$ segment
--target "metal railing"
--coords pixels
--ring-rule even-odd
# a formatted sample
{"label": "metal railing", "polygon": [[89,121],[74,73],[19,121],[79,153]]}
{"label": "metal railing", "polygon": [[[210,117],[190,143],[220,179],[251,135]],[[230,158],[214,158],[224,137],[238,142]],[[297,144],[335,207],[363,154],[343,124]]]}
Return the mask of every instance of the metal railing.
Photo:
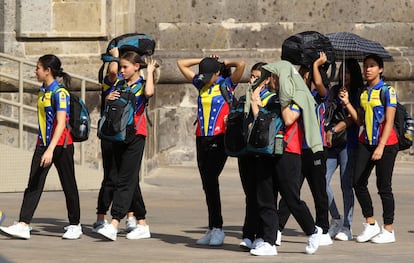
{"label": "metal railing", "polygon": [[[3,78],[17,82],[18,101],[17,102],[4,99],[5,98],[0,98],[0,103],[12,106],[18,108],[18,115],[17,119],[7,116],[0,112],[0,119],[18,125],[18,147],[23,149],[23,140],[24,128],[26,127],[38,130],[38,124],[24,121],[24,110],[35,113],[37,112],[37,108],[30,106],[24,104],[24,87],[28,84],[38,88],[39,83],[24,77],[25,70],[25,66],[35,67],[37,63],[29,62],[24,59],[12,56],[0,52],[0,58],[2,62],[8,62],[17,63],[17,66],[12,74],[0,71],[0,78]],[[86,102],[86,88],[88,83],[95,85],[99,85],[99,83],[95,80],[78,75],[69,73],[73,80],[80,81],[80,97]],[[80,159],[79,161],[82,166],[85,162],[85,147],[84,143],[80,143]],[[91,125],[91,129],[97,129],[96,125]]]}

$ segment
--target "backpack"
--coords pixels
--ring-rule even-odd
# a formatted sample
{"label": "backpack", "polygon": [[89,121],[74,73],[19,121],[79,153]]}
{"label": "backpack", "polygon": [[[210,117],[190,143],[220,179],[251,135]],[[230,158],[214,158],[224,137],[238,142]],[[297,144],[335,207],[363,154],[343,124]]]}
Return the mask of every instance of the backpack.
{"label": "backpack", "polygon": [[[268,107],[264,107],[260,108],[259,112],[254,121],[247,140],[247,148],[248,152],[261,155],[271,155],[280,154],[280,150],[275,146],[283,146],[283,135],[282,133],[284,125],[281,117],[281,113],[280,104],[279,104],[272,108]],[[270,93],[266,93],[264,98],[261,97],[262,100],[267,97],[272,95]],[[282,135],[282,139],[280,142],[280,135]]]}
{"label": "backpack", "polygon": [[121,142],[128,143],[134,138],[135,134],[134,117],[135,113],[136,99],[135,94],[129,89],[124,90],[118,90],[120,93],[120,97],[115,100],[109,100],[106,102],[103,114],[101,118],[98,122],[98,138],[114,142]]}
{"label": "backpack", "polygon": [[[414,122],[406,108],[398,102],[397,103],[396,111],[394,119],[394,126],[397,134],[398,140],[399,151],[405,150],[410,148],[413,144]],[[380,97],[382,105],[386,105],[385,93],[384,93],[387,88],[388,90],[390,86],[386,83],[381,89],[380,93]]]}
{"label": "backpack", "polygon": [[235,157],[243,155],[247,153],[248,126],[249,122],[245,112],[244,113],[245,97],[241,96],[238,101],[234,100],[234,101],[226,120],[226,131],[224,135],[224,143],[226,154],[229,156]]}
{"label": "backpack", "polygon": [[146,34],[138,33],[130,33],[128,34],[121,35],[113,39],[109,42],[107,47],[106,52],[101,55],[101,59],[103,63],[99,71],[98,76],[99,83],[101,83],[103,78],[103,72],[106,61],[107,62],[115,61],[116,59],[109,54],[109,50],[115,47],[119,47],[119,54],[121,55],[128,51],[133,51],[144,57],[153,55],[155,49],[156,43],[154,39],[150,35]]}
{"label": "backpack", "polygon": [[[61,89],[65,89],[69,93],[70,97],[70,112],[69,119],[66,123],[66,125],[69,129],[72,136],[72,140],[75,142],[82,142],[88,139],[91,127],[90,128],[91,121],[88,108],[87,107],[83,100],[73,93],[69,92],[65,87],[61,86],[53,92],[55,92]],[[67,136],[65,140],[65,146],[67,143]],[[52,105],[54,102],[52,99]]]}
{"label": "backpack", "polygon": [[282,60],[286,60],[290,62],[295,65],[302,65],[312,69],[313,62],[320,57],[319,52],[324,52],[327,57],[327,62],[321,66],[326,72],[331,65],[331,72],[330,81],[334,80],[336,68],[335,59],[335,51],[329,39],[329,38],[318,32],[314,31],[305,31],[300,33],[293,35],[284,40],[282,45],[281,58]]}

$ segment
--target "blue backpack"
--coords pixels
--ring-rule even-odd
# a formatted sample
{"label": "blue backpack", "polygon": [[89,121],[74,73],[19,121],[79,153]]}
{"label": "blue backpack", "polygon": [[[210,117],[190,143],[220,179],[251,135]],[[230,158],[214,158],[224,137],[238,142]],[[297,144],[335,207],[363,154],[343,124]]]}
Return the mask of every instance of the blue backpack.
{"label": "blue backpack", "polygon": [[134,117],[135,113],[136,101],[135,93],[133,93],[129,88],[124,90],[118,89],[120,93],[120,97],[115,100],[109,100],[107,101],[101,118],[98,122],[98,138],[114,142],[121,142],[128,143],[134,138],[135,134]]}
{"label": "blue backpack", "polygon": [[[54,92],[56,92],[61,89],[65,90],[69,93],[70,97],[70,111],[69,120],[66,124],[70,131],[72,136],[72,140],[75,142],[81,142],[86,141],[89,137],[91,120],[90,118],[89,111],[84,101],[73,93],[69,92],[65,87],[60,85]],[[65,140],[65,146],[67,143],[67,136]],[[52,104],[54,103],[53,96],[52,97]]]}
{"label": "blue backpack", "polygon": [[[406,108],[398,102],[397,103],[396,111],[394,119],[394,127],[397,133],[399,150],[400,151],[408,149],[413,145],[413,139],[412,134],[414,134],[413,120],[410,115]],[[381,89],[380,93],[380,97],[382,105],[386,105],[386,101],[385,94],[386,90],[390,87],[387,83]]]}
{"label": "blue backpack", "polygon": [[103,63],[99,71],[98,76],[99,83],[101,83],[103,79],[103,73],[104,67],[106,62],[116,61],[118,59],[113,57],[109,54],[109,50],[115,47],[118,47],[120,55],[128,51],[133,51],[137,53],[142,57],[149,56],[153,55],[155,49],[156,43],[154,39],[150,35],[141,33],[131,33],[127,34],[121,35],[113,39],[109,42],[107,47],[106,52],[101,55],[101,59]]}
{"label": "blue backpack", "polygon": [[[261,107],[259,112],[254,121],[248,136],[247,145],[247,151],[254,154],[265,155],[271,155],[281,154],[283,151],[283,130],[284,124],[281,118],[281,112],[280,103],[268,103],[265,107]],[[275,96],[272,92],[267,92],[261,95],[261,100]],[[282,150],[279,148],[282,147]]]}

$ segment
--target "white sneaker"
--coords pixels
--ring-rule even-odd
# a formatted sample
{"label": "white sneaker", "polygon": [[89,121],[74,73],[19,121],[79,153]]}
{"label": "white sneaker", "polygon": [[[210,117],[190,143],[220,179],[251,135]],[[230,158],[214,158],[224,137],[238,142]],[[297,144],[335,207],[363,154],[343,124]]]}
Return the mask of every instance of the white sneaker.
{"label": "white sneaker", "polygon": [[261,238],[257,238],[253,241],[252,246],[251,248],[253,249],[255,248],[260,244],[264,242],[265,241]]}
{"label": "white sneaker", "polygon": [[250,250],[252,247],[252,242],[249,238],[245,238],[240,242],[239,247],[245,250]]}
{"label": "white sneaker", "polygon": [[332,218],[331,221],[330,226],[328,232],[331,238],[333,238],[338,234],[341,229],[343,225],[343,218],[341,215],[340,219],[336,219]]}
{"label": "white sneaker", "polygon": [[278,229],[276,238],[275,243],[276,246],[281,246],[282,233],[281,233]]}
{"label": "white sneaker", "polygon": [[367,223],[363,223],[364,229],[362,233],[356,238],[357,242],[366,242],[370,240],[381,232],[378,224],[376,220],[374,225],[371,225]]}
{"label": "white sneaker", "polygon": [[134,230],[137,226],[137,221],[135,217],[134,216],[132,217],[128,217],[126,221],[126,232],[130,232]]}
{"label": "white sneaker", "polygon": [[209,244],[211,246],[219,246],[223,245],[224,240],[225,236],[225,235],[224,231],[220,228],[213,228],[211,232],[211,236]]}
{"label": "white sneaker", "polygon": [[327,234],[323,234],[321,235],[320,244],[318,245],[322,246],[326,246],[334,244],[333,243],[333,242],[329,233],[325,233]]}
{"label": "white sneaker", "polygon": [[151,236],[148,225],[142,225],[138,224],[133,230],[126,235],[126,238],[129,239],[143,239],[150,238]]}
{"label": "white sneaker", "polygon": [[207,230],[204,236],[196,241],[196,244],[199,245],[209,245],[211,238],[212,230],[210,229],[208,230]]}
{"label": "white sneaker", "polygon": [[252,255],[259,256],[273,256],[277,255],[277,252],[276,245],[271,245],[270,243],[266,242],[260,242],[256,247],[256,248],[250,250],[250,252]]}
{"label": "white sneaker", "polygon": [[29,226],[18,222],[14,222],[14,224],[8,227],[0,227],[0,230],[7,234],[12,236],[15,237],[23,239],[29,239],[30,237],[30,230]]}
{"label": "white sneaker", "polygon": [[309,236],[307,246],[306,245],[305,252],[308,254],[314,254],[317,250],[319,246],[323,230],[320,227],[316,226],[316,228],[315,233]]}
{"label": "white sneaker", "polygon": [[62,238],[65,239],[72,239],[70,240],[79,239],[82,235],[83,234],[82,231],[81,224],[77,224],[79,225],[70,225],[66,228],[66,232],[63,234]]}
{"label": "white sneaker", "polygon": [[103,227],[97,230],[97,233],[102,235],[106,238],[112,241],[115,241],[117,238],[117,232],[118,232],[116,228],[111,224],[107,224]]}
{"label": "white sneaker", "polygon": [[349,241],[353,239],[352,232],[350,229],[346,228],[342,228],[342,229],[335,237],[336,240],[345,241]]}
{"label": "white sneaker", "polygon": [[95,222],[92,227],[92,231],[93,233],[97,233],[99,229],[103,227],[107,224],[108,224],[107,220],[99,220]]}
{"label": "white sneaker", "polygon": [[394,230],[391,233],[382,226],[382,228],[381,233],[371,239],[371,242],[379,244],[391,243],[396,242]]}

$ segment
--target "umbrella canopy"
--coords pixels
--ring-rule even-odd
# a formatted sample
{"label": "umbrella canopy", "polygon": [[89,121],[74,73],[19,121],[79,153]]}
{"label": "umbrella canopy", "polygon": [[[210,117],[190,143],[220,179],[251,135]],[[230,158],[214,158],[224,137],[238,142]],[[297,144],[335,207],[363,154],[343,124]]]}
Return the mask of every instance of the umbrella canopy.
{"label": "umbrella canopy", "polygon": [[369,40],[358,35],[348,32],[339,32],[335,33],[326,34],[335,50],[336,55],[335,58],[337,61],[341,61],[347,58],[354,58],[358,60],[358,61],[362,61],[366,55],[373,54],[379,55],[384,61],[393,61],[392,57],[386,49],[379,43],[375,41]]}

